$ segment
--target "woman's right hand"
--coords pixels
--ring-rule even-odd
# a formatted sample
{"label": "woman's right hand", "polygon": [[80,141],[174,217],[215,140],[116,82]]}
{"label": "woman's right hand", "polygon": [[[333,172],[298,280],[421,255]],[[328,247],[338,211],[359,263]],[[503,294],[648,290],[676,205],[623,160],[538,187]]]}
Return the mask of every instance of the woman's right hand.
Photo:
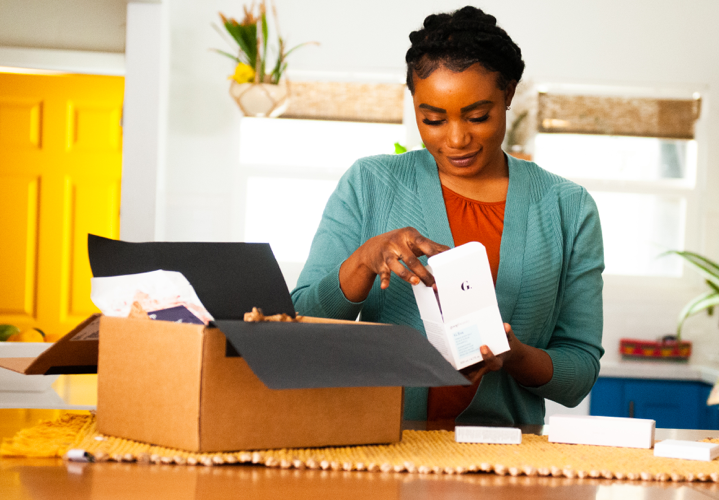
{"label": "woman's right hand", "polygon": [[417,258],[421,256],[433,256],[450,248],[434,242],[423,236],[413,227],[405,227],[376,236],[368,240],[353,253],[341,266],[339,276],[340,286],[346,298],[353,302],[360,302],[366,299],[377,275],[381,278],[380,289],[386,289],[389,285],[392,272],[410,284],[415,285],[421,282],[428,286],[434,286],[434,278]]}

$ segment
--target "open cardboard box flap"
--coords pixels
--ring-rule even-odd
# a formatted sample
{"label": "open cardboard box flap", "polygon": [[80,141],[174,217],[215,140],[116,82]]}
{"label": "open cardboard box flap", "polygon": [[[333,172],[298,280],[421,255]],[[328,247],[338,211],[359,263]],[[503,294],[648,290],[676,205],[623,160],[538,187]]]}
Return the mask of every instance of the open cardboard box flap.
{"label": "open cardboard box flap", "polygon": [[99,314],[90,316],[52,346],[35,358],[0,358],[0,367],[28,375],[81,374],[97,373],[98,350]]}

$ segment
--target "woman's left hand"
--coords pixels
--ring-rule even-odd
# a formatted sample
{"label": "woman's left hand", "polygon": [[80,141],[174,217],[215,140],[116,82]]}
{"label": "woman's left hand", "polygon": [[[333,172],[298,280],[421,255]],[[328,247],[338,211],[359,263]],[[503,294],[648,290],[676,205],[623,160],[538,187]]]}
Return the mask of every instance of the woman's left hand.
{"label": "woman's left hand", "polygon": [[492,352],[487,345],[483,345],[479,348],[483,358],[481,362],[465,368],[459,371],[474,384],[482,378],[487,372],[500,370],[504,365],[512,356],[518,340],[514,334],[512,328],[508,323],[504,323],[505,330],[510,349],[496,356]]}
{"label": "woman's left hand", "polygon": [[503,369],[517,382],[526,387],[539,387],[550,381],[553,375],[553,362],[547,351],[522,343],[515,335],[509,323],[504,323],[505,330],[510,350],[495,356],[486,345],[479,347],[483,357],[483,361],[459,371],[472,382],[476,383],[488,372]]}

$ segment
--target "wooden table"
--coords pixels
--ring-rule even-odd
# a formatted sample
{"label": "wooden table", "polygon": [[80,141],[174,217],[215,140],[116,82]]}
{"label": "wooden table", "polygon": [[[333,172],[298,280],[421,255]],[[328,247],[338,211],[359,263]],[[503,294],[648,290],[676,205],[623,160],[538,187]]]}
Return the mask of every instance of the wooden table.
{"label": "wooden table", "polygon": [[[473,499],[481,497],[496,499],[623,499],[680,499],[684,500],[719,499],[719,483],[666,483],[588,479],[573,479],[546,477],[515,477],[481,473],[460,475],[425,475],[401,473],[374,473],[307,470],[286,470],[244,465],[215,467],[163,465],[142,465],[131,463],[105,463],[91,464],[65,463],[58,459],[42,459],[0,458],[0,500],[72,499],[171,499],[175,500],[206,499],[211,500],[284,498],[296,500],[309,499],[349,499],[370,498],[374,500]],[[9,437],[19,428],[33,425],[38,419],[57,417],[56,410],[0,410],[0,437]],[[656,438],[697,439],[710,436],[719,436],[719,431],[692,431],[659,429]],[[422,424],[412,424],[411,428],[422,428]]]}

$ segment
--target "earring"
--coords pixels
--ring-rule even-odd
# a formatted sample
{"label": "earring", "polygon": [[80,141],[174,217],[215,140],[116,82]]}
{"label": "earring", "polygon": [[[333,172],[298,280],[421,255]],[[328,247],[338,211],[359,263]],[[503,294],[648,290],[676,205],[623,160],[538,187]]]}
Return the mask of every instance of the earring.
{"label": "earring", "polygon": [[510,110],[511,108],[511,106],[506,106],[506,110]]}

